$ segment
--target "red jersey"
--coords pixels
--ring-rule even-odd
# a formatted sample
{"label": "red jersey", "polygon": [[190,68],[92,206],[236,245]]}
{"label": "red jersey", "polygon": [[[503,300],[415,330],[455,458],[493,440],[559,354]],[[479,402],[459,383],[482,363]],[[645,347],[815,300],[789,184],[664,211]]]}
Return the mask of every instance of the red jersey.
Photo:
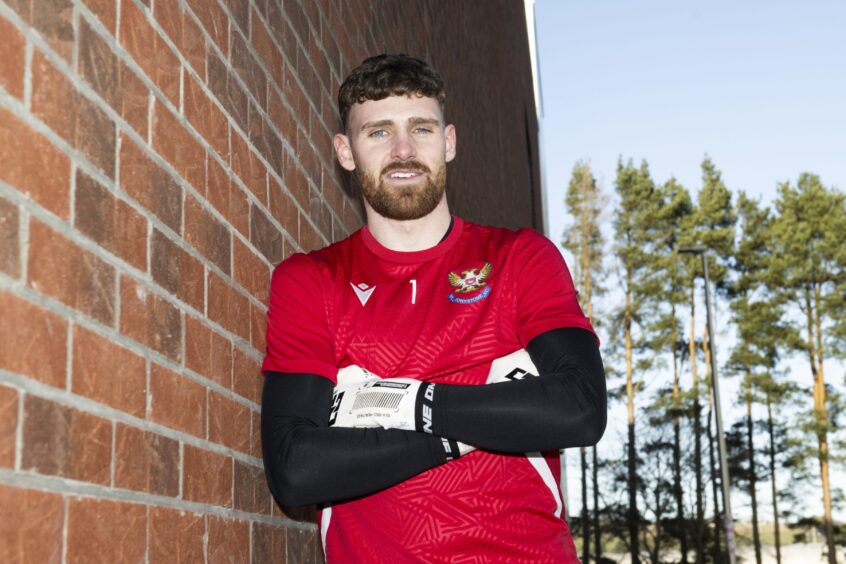
{"label": "red jersey", "polygon": [[[481,226],[455,219],[448,237],[433,248],[416,252],[394,252],[380,245],[365,227],[346,239],[316,252],[291,256],[275,269],[272,281],[264,371],[320,374],[336,383],[338,369],[355,363],[382,377],[409,377],[439,383],[473,385],[485,383],[491,361],[523,347],[539,333],[562,327],[578,327],[593,331],[579,306],[572,279],[559,252],[550,241],[531,230],[511,230]],[[558,453],[506,455],[477,450],[377,493],[327,507],[321,512],[321,532],[327,562],[578,562],[574,545],[562,513]]]}

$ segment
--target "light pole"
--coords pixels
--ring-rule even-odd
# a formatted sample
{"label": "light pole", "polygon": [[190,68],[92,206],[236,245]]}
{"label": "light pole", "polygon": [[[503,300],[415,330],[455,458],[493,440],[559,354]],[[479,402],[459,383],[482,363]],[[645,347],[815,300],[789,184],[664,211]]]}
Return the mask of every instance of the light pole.
{"label": "light pole", "polygon": [[730,486],[726,447],[721,414],[721,406],[717,373],[717,366],[715,356],[715,344],[709,281],[707,263],[707,251],[703,246],[677,249],[681,253],[698,254],[701,258],[704,278],[709,344],[709,354],[710,358],[712,387],[714,396],[715,414],[718,440],[724,514],[724,525],[728,560],[730,564],[735,564],[735,543],[733,525],[733,520],[730,501]]}

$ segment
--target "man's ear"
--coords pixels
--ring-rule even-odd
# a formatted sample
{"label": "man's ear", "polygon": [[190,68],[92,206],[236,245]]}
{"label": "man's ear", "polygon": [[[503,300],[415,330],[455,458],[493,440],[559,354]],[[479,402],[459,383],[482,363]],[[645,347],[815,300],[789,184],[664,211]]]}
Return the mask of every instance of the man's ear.
{"label": "man's ear", "polygon": [[349,171],[353,171],[356,168],[349,139],[346,135],[340,133],[336,133],[333,139],[333,143],[338,161],[343,168]]}
{"label": "man's ear", "polygon": [[444,131],[446,143],[446,153],[445,157],[446,162],[451,162],[455,158],[456,154],[456,130],[454,125],[450,124],[446,126]]}

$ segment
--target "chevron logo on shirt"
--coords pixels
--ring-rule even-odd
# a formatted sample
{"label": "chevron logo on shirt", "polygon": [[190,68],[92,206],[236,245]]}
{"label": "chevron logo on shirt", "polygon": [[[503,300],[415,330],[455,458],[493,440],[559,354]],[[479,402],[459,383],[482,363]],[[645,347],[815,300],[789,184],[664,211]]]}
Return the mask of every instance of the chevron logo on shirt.
{"label": "chevron logo on shirt", "polygon": [[364,283],[360,283],[357,285],[351,282],[350,284],[355,292],[359,300],[364,307],[370,298],[372,294],[375,289],[375,286],[370,287]]}

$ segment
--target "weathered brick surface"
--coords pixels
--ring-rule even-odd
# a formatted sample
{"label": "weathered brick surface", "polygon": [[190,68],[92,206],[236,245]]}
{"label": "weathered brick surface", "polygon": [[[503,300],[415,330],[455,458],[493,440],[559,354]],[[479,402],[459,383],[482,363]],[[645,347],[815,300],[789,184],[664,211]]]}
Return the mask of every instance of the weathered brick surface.
{"label": "weathered brick surface", "polygon": [[149,564],[191,564],[204,561],[204,541],[205,525],[203,515],[199,514],[160,507],[153,507],[150,511],[149,524],[150,532],[148,546]]}
{"label": "weathered brick surface", "polygon": [[155,422],[204,439],[206,435],[206,389],[189,378],[153,363],[150,374],[150,419]]}
{"label": "weathered brick surface", "polygon": [[143,562],[146,554],[146,530],[147,526],[146,509],[143,505],[100,500],[89,498],[71,498],[68,503],[67,530],[67,562],[91,562],[95,557],[98,562]]}
{"label": "weathered brick surface", "polygon": [[18,392],[14,389],[0,385],[0,467],[7,468],[13,468],[15,461],[16,433],[18,421],[18,407],[19,403]]}
{"label": "weathered brick surface", "polygon": [[64,503],[61,495],[45,492],[8,486],[0,484],[0,497],[3,501],[0,505],[0,562],[33,562],[55,564],[62,562],[62,531],[64,519]]}
{"label": "weathered brick surface", "polygon": [[31,395],[24,400],[24,416],[22,469],[48,475],[53,475],[105,485],[110,481],[112,430],[111,424],[105,419]]}
{"label": "weathered brick surface", "polygon": [[[21,473],[14,483],[25,483],[38,473],[40,493],[21,488],[0,496],[28,508],[10,524],[0,502],[0,561],[122,561],[272,561],[321,562],[320,545],[314,526],[287,529],[283,513],[271,503],[257,459],[261,457],[260,415],[268,288],[272,268],[294,252],[308,251],[345,237],[360,227],[363,213],[352,178],[333,161],[332,134],[339,128],[334,99],[345,74],[375,50],[407,52],[431,61],[448,83],[447,119],[459,128],[460,158],[449,166],[450,205],[455,212],[471,220],[508,226],[541,226],[536,129],[522,3],[500,0],[487,2],[272,0],[5,0],[7,17],[0,15],[0,184],[0,400],[0,467]],[[131,505],[113,499],[124,489],[141,501]],[[76,497],[74,481],[88,482],[84,500]],[[291,517],[314,522],[313,507]],[[483,72],[467,73],[467,52]],[[515,141],[503,151],[500,139]]]}
{"label": "weathered brick surface", "polygon": [[146,406],[146,361],[136,354],[113,343],[109,340],[79,326],[75,326],[73,332],[73,357],[71,390],[75,393],[85,396],[140,418],[144,418]]}

